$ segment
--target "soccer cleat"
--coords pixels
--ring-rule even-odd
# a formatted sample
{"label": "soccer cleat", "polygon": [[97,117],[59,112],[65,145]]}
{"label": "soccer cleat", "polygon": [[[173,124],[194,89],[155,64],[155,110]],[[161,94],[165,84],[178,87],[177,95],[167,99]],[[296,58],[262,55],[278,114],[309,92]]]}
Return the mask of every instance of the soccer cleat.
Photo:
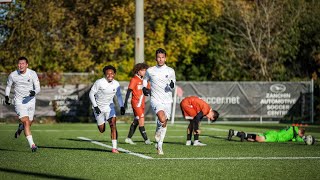
{"label": "soccer cleat", "polygon": [[36,152],[38,148],[34,143],[31,148],[32,153],[33,152]]}
{"label": "soccer cleat", "polygon": [[232,138],[233,135],[234,137],[234,130],[232,129],[230,129],[228,134],[228,138],[226,138],[230,141]]}
{"label": "soccer cleat", "polygon": [[201,142],[196,140],[196,142],[195,140],[193,146],[206,146],[208,144],[201,143]]}
{"label": "soccer cleat", "polygon": [[187,140],[186,142],[186,146],[190,146],[192,144],[191,140]]}
{"label": "soccer cleat", "polygon": [[119,152],[117,149],[113,148],[112,149],[112,153],[114,153],[118,154]]}
{"label": "soccer cleat", "polygon": [[158,153],[157,151],[158,155],[164,155],[163,151],[161,146],[159,146],[157,147]]}
{"label": "soccer cleat", "polygon": [[154,143],[152,142],[151,142],[148,138],[145,142],[146,145],[150,145]]}
{"label": "soccer cleat", "polygon": [[133,142],[131,138],[126,138],[125,141],[125,143],[133,145],[137,144]]}

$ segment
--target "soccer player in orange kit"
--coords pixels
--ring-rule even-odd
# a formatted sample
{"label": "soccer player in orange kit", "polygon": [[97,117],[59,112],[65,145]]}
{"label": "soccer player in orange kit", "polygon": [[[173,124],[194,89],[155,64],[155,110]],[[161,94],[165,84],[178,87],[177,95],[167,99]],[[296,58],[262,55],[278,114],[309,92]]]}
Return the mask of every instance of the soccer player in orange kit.
{"label": "soccer player in orange kit", "polygon": [[[144,63],[139,63],[134,66],[133,72],[135,75],[131,78],[126,95],[125,102],[125,108],[127,108],[127,103],[130,95],[132,92],[131,104],[133,109],[134,115],[134,119],[130,127],[128,135],[126,139],[125,140],[126,143],[131,144],[136,144],[131,139],[137,127],[138,126],[139,126],[139,130],[144,140],[145,144],[152,144],[152,142],[148,139],[144,125],[144,119],[145,101],[145,97],[142,90],[143,86],[143,78],[146,73],[147,68],[148,70],[148,65]],[[150,89],[150,84],[148,84],[148,89]]]}
{"label": "soccer player in orange kit", "polygon": [[200,142],[199,139],[200,132],[199,127],[201,119],[206,116],[209,120],[214,121],[219,117],[219,113],[211,108],[207,102],[196,96],[190,96],[185,98],[181,101],[180,105],[183,115],[185,119],[190,121],[189,125],[187,129],[187,141],[185,145],[190,146],[192,142],[191,143],[192,132],[194,132],[194,141],[193,145],[196,146],[206,146],[206,144]]}

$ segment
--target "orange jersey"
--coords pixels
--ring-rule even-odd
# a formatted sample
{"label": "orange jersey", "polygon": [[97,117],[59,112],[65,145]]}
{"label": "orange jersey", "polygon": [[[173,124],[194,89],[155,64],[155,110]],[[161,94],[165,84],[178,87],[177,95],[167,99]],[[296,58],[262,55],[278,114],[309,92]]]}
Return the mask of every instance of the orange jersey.
{"label": "orange jersey", "polygon": [[208,103],[207,103],[203,100],[200,98],[196,96],[190,96],[183,99],[180,104],[182,112],[183,112],[185,118],[188,119],[193,119],[201,110],[204,116],[208,114],[210,112],[211,108]]}
{"label": "orange jersey", "polygon": [[[132,107],[140,107],[144,108],[145,102],[145,97],[142,90],[143,86],[143,79],[137,75],[135,75],[135,76],[131,78],[128,88],[132,90],[132,96],[131,101]],[[148,83],[148,88],[150,88],[150,86]]]}

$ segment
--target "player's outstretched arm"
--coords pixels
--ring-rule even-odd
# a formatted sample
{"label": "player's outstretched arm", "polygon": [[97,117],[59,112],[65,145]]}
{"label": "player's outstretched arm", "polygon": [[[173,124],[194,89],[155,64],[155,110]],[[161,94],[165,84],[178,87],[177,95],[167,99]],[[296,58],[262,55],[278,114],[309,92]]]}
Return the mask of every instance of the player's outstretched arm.
{"label": "player's outstretched arm", "polygon": [[120,114],[123,115],[125,114],[125,110],[123,101],[121,91],[120,85],[117,89],[116,93],[119,106],[120,106]]}
{"label": "player's outstretched arm", "polygon": [[125,99],[124,107],[127,108],[127,106],[128,100],[132,91],[133,90],[128,88]]}

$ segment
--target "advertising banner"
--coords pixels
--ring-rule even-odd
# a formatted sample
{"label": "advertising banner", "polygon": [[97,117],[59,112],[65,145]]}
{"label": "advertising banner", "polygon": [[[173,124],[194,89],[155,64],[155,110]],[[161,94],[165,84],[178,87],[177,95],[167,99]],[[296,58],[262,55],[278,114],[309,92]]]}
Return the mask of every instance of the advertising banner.
{"label": "advertising banner", "polygon": [[[208,102],[212,108],[216,110],[220,113],[220,117],[229,118],[254,118],[258,117],[269,118],[281,118],[288,115],[299,116],[308,116],[312,113],[311,108],[311,82],[254,82],[250,81],[246,82],[181,82],[177,82],[176,91],[175,117],[182,117],[180,106],[182,99],[188,96],[198,96]],[[92,116],[92,110],[91,103],[88,96],[91,85],[82,84],[78,85],[60,85],[53,87],[41,87],[41,92],[37,95],[36,110],[35,115],[39,117],[55,116],[59,118],[70,119],[67,121],[79,121],[79,119]],[[0,118],[16,116],[14,109],[13,96],[13,86],[10,95],[12,105],[8,106],[4,104],[4,96],[5,86],[0,84]],[[147,96],[145,115],[150,117],[154,116],[150,106],[150,98]],[[122,90],[123,101],[127,90],[128,82],[120,82]],[[132,109],[129,101],[126,115],[132,115]]]}

